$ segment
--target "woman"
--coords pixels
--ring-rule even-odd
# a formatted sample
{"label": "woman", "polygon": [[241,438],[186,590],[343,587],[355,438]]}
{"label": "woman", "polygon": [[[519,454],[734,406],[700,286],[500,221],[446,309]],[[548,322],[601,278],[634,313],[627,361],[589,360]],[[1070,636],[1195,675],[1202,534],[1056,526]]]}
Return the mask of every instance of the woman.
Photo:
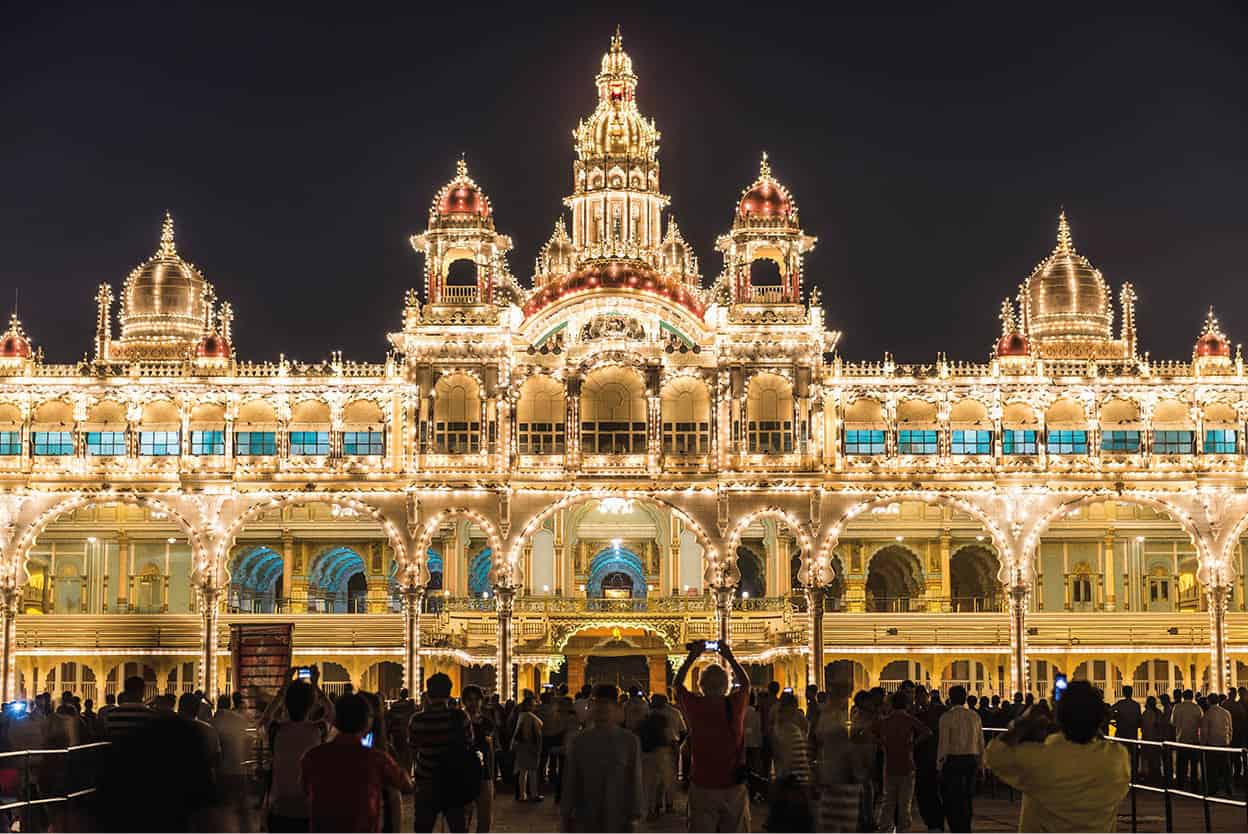
{"label": "woman", "polygon": [[[1167,740],[1169,732],[1169,724],[1162,709],[1158,706],[1157,697],[1147,696],[1141,719],[1141,736],[1144,741],[1161,742]],[[1161,748],[1150,745],[1144,745],[1139,758],[1140,774],[1146,779],[1159,783],[1162,777],[1161,762]]]}
{"label": "woman", "polygon": [[535,699],[530,693],[524,699],[517,711],[515,730],[512,737],[511,746],[513,762],[513,771],[516,775],[520,801],[540,802],[545,798],[540,794],[539,773],[542,733],[542,722],[534,713]]}

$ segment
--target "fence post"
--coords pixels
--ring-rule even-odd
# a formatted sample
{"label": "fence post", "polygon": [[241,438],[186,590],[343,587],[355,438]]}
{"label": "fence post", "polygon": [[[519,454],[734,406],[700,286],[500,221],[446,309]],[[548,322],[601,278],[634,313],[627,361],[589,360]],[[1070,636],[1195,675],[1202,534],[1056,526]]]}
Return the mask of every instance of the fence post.
{"label": "fence post", "polygon": [[1138,766],[1141,746],[1133,743],[1128,746],[1132,752],[1131,763],[1130,801],[1131,809],[1131,831],[1135,834],[1138,829],[1137,798],[1136,784],[1138,780]]}
{"label": "fence post", "polygon": [[1207,751],[1202,747],[1200,751],[1201,757],[1201,789],[1205,832],[1212,832],[1211,808],[1208,800],[1209,792],[1209,783],[1208,756]]}
{"label": "fence post", "polygon": [[1173,775],[1174,762],[1169,747],[1169,742],[1163,741],[1162,746],[1163,805],[1165,818],[1165,831],[1169,834],[1174,831],[1172,797],[1170,793],[1171,782]]}

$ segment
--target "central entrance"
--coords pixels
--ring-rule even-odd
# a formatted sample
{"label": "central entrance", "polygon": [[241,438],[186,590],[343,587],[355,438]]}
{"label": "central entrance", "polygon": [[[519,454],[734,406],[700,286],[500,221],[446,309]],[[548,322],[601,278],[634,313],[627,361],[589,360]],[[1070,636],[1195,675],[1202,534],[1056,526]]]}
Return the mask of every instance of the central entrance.
{"label": "central entrance", "polygon": [[639,688],[647,693],[664,693],[669,685],[670,675],[667,660],[669,649],[663,639],[651,629],[643,625],[606,625],[581,629],[566,641],[562,651],[567,659],[567,683],[570,689],[577,690],[583,685],[610,684],[624,690]]}
{"label": "central entrance", "polygon": [[585,682],[591,685],[604,684],[612,684],[623,690],[639,687],[648,691],[650,688],[648,659],[643,655],[629,655],[607,656],[603,655],[589,656],[586,663]]}

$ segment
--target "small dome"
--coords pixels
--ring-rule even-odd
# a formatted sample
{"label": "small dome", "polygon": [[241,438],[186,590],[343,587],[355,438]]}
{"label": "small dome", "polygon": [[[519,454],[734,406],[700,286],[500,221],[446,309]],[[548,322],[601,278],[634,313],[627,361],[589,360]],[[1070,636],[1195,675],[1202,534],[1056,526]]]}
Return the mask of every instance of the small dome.
{"label": "small dome", "polygon": [[1100,272],[1083,256],[1076,252],[1071,239],[1069,226],[1063,212],[1059,219],[1057,245],[1051,254],[1034,271],[1025,284],[1025,318],[1028,334],[1040,340],[1051,338],[1059,340],[1084,339],[1108,342],[1111,338],[1112,315],[1109,290]]}
{"label": "small dome", "polygon": [[743,193],[738,203],[737,210],[738,222],[772,224],[787,226],[797,222],[797,211],[795,203],[789,191],[773,177],[766,153],[762,157],[759,176]]}
{"label": "small dome", "polygon": [[568,235],[563,218],[561,216],[556,222],[551,236],[542,249],[537,262],[537,274],[547,276],[555,276],[568,274],[573,271],[576,261],[576,251],[574,245]]}
{"label": "small dome", "polygon": [[999,339],[996,349],[996,355],[999,357],[1017,357],[1029,355],[1029,346],[1026,338],[1021,333],[1013,332],[1004,335]]}
{"label": "small dome", "polygon": [[1221,330],[1212,307],[1208,311],[1204,329],[1194,345],[1193,356],[1199,358],[1212,357],[1231,358],[1231,346],[1229,340]]}
{"label": "small dome", "polygon": [[196,349],[196,356],[200,358],[227,359],[231,356],[231,346],[225,338],[217,334],[213,333],[204,337],[199,343]]}
{"label": "small dome", "polygon": [[489,219],[491,212],[490,201],[477,184],[468,175],[466,163],[462,158],[457,164],[456,176],[441,189],[435,199],[430,213],[435,217],[450,220],[464,220],[472,218]]}
{"label": "small dome", "polygon": [[203,331],[210,303],[211,289],[198,269],[180,257],[176,251],[172,218],[166,214],[159,248],[153,256],[132,271],[124,285],[121,325],[122,339],[175,340],[196,340]]}
{"label": "small dome", "polygon": [[9,332],[0,337],[0,358],[14,358],[27,359],[31,357],[32,351],[29,341],[23,336]]}

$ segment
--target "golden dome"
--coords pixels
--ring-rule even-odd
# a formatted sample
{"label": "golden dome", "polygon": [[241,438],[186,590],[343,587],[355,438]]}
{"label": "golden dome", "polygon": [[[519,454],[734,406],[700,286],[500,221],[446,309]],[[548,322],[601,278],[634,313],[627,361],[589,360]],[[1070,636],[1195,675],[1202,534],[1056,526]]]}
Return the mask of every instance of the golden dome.
{"label": "golden dome", "polygon": [[575,248],[568,234],[564,220],[561,216],[556,222],[551,236],[542,249],[537,261],[536,272],[538,276],[560,276],[565,275],[573,271],[577,260]]}
{"label": "golden dome", "polygon": [[593,114],[573,131],[578,156],[583,160],[601,157],[626,157],[635,161],[652,161],[656,158],[660,134],[653,121],[645,118],[638,110],[635,97],[637,78],[632,69],[631,58],[623,51],[621,35],[617,29],[608,52],[603,56],[601,71],[595,80],[598,93],[598,104]]}
{"label": "golden dome", "polygon": [[213,291],[197,268],[180,257],[176,250],[172,217],[166,213],[159,247],[154,255],[131,272],[124,284],[120,319],[122,340],[197,341],[206,329]]}
{"label": "golden dome", "polygon": [[1064,211],[1059,218],[1057,244],[1051,255],[1038,266],[1024,284],[1023,299],[1027,336],[1037,340],[1111,341],[1112,336],[1112,314],[1109,289],[1100,272],[1084,257],[1076,252],[1072,242],[1069,226]]}

